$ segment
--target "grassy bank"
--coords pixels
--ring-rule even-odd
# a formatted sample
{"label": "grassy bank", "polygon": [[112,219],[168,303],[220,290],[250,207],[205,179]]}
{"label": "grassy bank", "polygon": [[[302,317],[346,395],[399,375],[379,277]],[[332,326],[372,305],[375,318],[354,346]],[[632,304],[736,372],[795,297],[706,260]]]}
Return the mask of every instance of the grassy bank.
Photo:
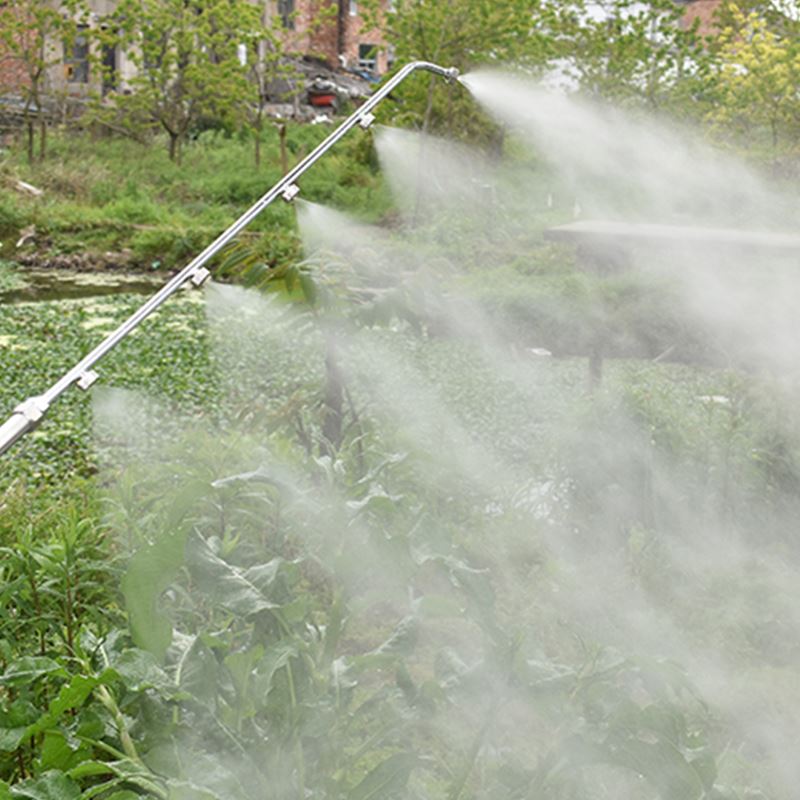
{"label": "grassy bank", "polygon": [[[5,259],[24,257],[43,263],[70,256],[78,266],[119,265],[140,269],[170,268],[199,251],[281,177],[281,160],[277,130],[268,130],[261,169],[254,167],[251,143],[212,132],[204,133],[188,148],[182,165],[173,163],[159,144],[147,147],[125,139],[94,139],[86,134],[53,134],[48,161],[29,167],[20,150],[8,152],[0,161],[0,181],[4,189],[0,203],[0,238]],[[349,210],[370,221],[381,219],[391,203],[365,136],[346,139],[303,180],[303,197]],[[298,250],[291,209],[278,203],[252,225],[251,233],[269,234],[260,240],[268,262],[278,264],[296,257]],[[289,125],[286,140],[289,167],[302,158],[331,130],[327,126]],[[17,181],[24,181],[44,191],[40,197],[16,190]],[[14,247],[22,231],[28,231],[35,226],[23,248]]]}

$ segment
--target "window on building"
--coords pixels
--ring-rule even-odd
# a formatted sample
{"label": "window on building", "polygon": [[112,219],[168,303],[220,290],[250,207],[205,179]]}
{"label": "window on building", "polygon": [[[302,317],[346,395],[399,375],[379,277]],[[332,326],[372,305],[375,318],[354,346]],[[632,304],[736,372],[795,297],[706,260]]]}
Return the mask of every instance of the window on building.
{"label": "window on building", "polygon": [[356,16],[358,13],[358,4],[356,0],[350,0],[349,5],[349,14],[352,16]]}
{"label": "window on building", "polygon": [[377,66],[377,46],[373,44],[359,44],[358,55],[358,65],[360,69],[372,72],[376,72]]}
{"label": "window on building", "polygon": [[295,5],[294,0],[278,0],[278,12],[280,16],[283,27],[287,29],[294,30],[295,26]]}
{"label": "window on building", "polygon": [[102,63],[102,92],[104,96],[117,88],[118,81],[117,70],[117,66],[118,56],[117,49],[114,45],[104,44],[101,49]]}
{"label": "window on building", "polygon": [[79,30],[77,35],[71,43],[65,43],[64,48],[65,54],[64,61],[66,68],[66,77],[68,82],[73,83],[88,83],[89,79],[89,45],[88,38],[85,32],[86,28],[82,26]]}

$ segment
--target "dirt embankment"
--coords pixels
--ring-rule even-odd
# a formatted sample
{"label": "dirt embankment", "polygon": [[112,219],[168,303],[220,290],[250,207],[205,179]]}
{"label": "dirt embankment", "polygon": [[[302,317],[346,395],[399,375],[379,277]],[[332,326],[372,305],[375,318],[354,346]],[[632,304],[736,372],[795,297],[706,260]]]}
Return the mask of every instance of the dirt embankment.
{"label": "dirt embankment", "polygon": [[82,272],[115,271],[135,272],[139,273],[143,272],[152,273],[152,270],[145,270],[141,265],[136,263],[130,250],[99,252],[55,253],[46,249],[21,249],[14,253],[10,258],[21,267],[33,269],[56,269]]}

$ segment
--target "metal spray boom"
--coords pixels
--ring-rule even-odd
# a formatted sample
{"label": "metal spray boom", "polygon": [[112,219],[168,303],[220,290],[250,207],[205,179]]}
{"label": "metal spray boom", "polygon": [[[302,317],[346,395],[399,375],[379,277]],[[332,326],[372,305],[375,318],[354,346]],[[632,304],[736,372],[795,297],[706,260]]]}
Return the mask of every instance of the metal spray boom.
{"label": "metal spray boom", "polygon": [[300,191],[295,181],[351,129],[357,125],[367,130],[374,120],[373,109],[396,87],[416,70],[427,70],[452,81],[458,77],[458,69],[448,69],[429,62],[418,61],[408,64],[373,95],[304,159],[290,171],[213,242],[178,273],[112,333],[46,391],[41,395],[30,397],[16,407],[12,415],[0,428],[0,454],[4,453],[22,436],[36,427],[54,400],[73,384],[87,391],[98,378],[93,366],[188,281],[199,288],[211,275],[204,265],[232,240],[278,197],[290,203]]}

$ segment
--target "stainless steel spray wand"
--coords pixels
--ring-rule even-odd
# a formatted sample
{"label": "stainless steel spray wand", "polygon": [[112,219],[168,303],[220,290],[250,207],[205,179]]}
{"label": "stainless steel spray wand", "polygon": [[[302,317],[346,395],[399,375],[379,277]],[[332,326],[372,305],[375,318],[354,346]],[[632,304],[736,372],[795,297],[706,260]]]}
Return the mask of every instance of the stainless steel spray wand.
{"label": "stainless steel spray wand", "polygon": [[93,366],[188,281],[199,287],[211,276],[204,265],[233,239],[279,196],[289,203],[297,196],[300,190],[295,181],[351,129],[357,124],[366,130],[375,119],[372,110],[396,87],[416,70],[427,70],[452,81],[458,77],[458,69],[448,69],[429,62],[417,61],[405,66],[304,159],[289,172],[215,240],[104,340],[46,391],[41,395],[30,397],[16,407],[14,412],[0,428],[0,454],[4,453],[22,436],[36,427],[54,400],[73,384],[87,391],[98,378]]}

